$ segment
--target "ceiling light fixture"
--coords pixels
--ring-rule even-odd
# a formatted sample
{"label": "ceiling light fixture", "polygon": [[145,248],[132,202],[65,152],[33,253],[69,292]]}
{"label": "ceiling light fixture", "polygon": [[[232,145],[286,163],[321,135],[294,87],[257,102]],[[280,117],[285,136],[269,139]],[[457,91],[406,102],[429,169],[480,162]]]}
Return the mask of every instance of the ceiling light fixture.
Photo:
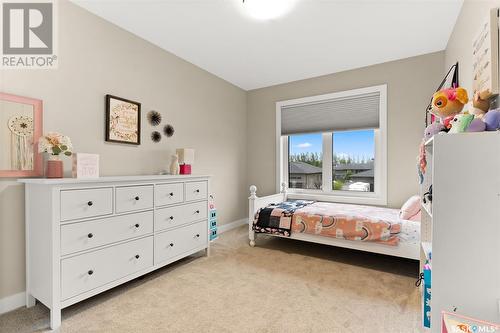
{"label": "ceiling light fixture", "polygon": [[295,4],[296,0],[243,0],[243,4],[247,13],[252,17],[256,19],[263,20],[275,19],[285,14],[290,11],[294,4]]}

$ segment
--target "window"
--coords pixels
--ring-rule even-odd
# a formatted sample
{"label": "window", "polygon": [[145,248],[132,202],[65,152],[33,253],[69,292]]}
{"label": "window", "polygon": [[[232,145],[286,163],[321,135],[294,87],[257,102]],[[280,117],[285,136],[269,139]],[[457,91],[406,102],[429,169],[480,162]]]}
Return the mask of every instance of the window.
{"label": "window", "polygon": [[374,161],[375,149],[374,142],[375,138],[374,129],[366,130],[334,132],[333,135],[332,167],[333,181],[333,190],[367,192],[374,192],[375,175],[374,170]]}
{"label": "window", "polygon": [[293,135],[289,137],[289,158],[288,162],[289,182],[288,186],[291,188],[308,189],[318,190],[322,188],[322,134],[306,134],[304,135]]}
{"label": "window", "polygon": [[281,102],[277,103],[277,182],[278,190],[282,182],[287,185],[291,197],[316,200],[386,205],[387,176],[386,155],[386,85],[378,86]]}

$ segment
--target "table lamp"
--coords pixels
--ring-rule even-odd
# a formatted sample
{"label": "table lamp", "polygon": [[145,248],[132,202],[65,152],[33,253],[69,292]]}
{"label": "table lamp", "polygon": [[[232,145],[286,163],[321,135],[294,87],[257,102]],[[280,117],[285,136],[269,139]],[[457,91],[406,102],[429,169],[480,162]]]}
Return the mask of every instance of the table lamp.
{"label": "table lamp", "polygon": [[194,161],[194,149],[185,148],[181,148],[176,150],[177,156],[178,156],[179,168],[179,174],[191,174],[191,165]]}

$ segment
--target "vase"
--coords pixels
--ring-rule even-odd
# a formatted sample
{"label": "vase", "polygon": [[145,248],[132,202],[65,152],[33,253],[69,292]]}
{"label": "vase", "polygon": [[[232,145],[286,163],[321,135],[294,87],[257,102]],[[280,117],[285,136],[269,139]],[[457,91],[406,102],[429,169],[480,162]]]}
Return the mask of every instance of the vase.
{"label": "vase", "polygon": [[47,162],[46,173],[46,177],[49,178],[63,178],[63,161],[61,161],[57,155],[51,155],[48,161]]}

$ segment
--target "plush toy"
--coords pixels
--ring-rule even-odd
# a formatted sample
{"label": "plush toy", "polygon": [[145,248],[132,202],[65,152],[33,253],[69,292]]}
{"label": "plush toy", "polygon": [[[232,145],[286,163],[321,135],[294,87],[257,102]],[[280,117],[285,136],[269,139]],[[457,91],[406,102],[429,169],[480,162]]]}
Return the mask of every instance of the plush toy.
{"label": "plush toy", "polygon": [[436,134],[440,132],[445,131],[445,126],[442,124],[438,122],[435,122],[426,127],[426,128],[424,132],[424,140],[426,141],[433,137]]}
{"label": "plush toy", "polygon": [[467,92],[464,88],[458,87],[456,88],[450,88],[438,91],[439,92],[434,93],[431,103],[432,108],[431,113],[443,120],[447,117],[453,116],[461,112],[465,104],[468,103],[468,97]]}
{"label": "plush toy", "polygon": [[455,116],[451,122],[451,128],[448,133],[460,133],[465,132],[471,123],[474,118],[474,115],[466,113],[456,114]]}
{"label": "plush toy", "polygon": [[418,175],[419,179],[419,183],[422,184],[426,170],[427,164],[425,148],[425,142],[439,132],[446,131],[446,129],[444,125],[438,122],[435,122],[426,127],[424,133],[424,137],[419,147],[419,155],[417,159],[418,160],[417,167]]}
{"label": "plush toy", "polygon": [[481,132],[485,131],[486,127],[486,125],[484,121],[482,119],[478,118],[474,118],[466,130],[466,132]]}
{"label": "plush toy", "polygon": [[419,153],[417,167],[419,182],[421,184],[423,183],[427,165],[425,149],[425,145],[424,141],[422,141],[419,147]]}
{"label": "plush toy", "polygon": [[447,117],[443,119],[442,118],[442,122],[445,128],[444,131],[447,132],[451,129],[451,123],[454,117],[455,116],[449,116],[451,117]]}
{"label": "plush toy", "polygon": [[495,109],[497,110],[491,110],[484,115],[483,119],[486,125],[486,131],[493,131],[500,130],[500,109]]}
{"label": "plush toy", "polygon": [[490,107],[490,103],[489,98],[490,94],[489,93],[485,93],[475,92],[473,100],[473,104],[472,113],[477,118],[482,118],[488,111]]}
{"label": "plush toy", "polygon": [[485,122],[481,119],[475,118],[473,114],[469,114],[468,112],[464,112],[455,116],[451,122],[451,128],[449,132],[450,133],[474,132],[480,132],[485,131],[486,127]]}

